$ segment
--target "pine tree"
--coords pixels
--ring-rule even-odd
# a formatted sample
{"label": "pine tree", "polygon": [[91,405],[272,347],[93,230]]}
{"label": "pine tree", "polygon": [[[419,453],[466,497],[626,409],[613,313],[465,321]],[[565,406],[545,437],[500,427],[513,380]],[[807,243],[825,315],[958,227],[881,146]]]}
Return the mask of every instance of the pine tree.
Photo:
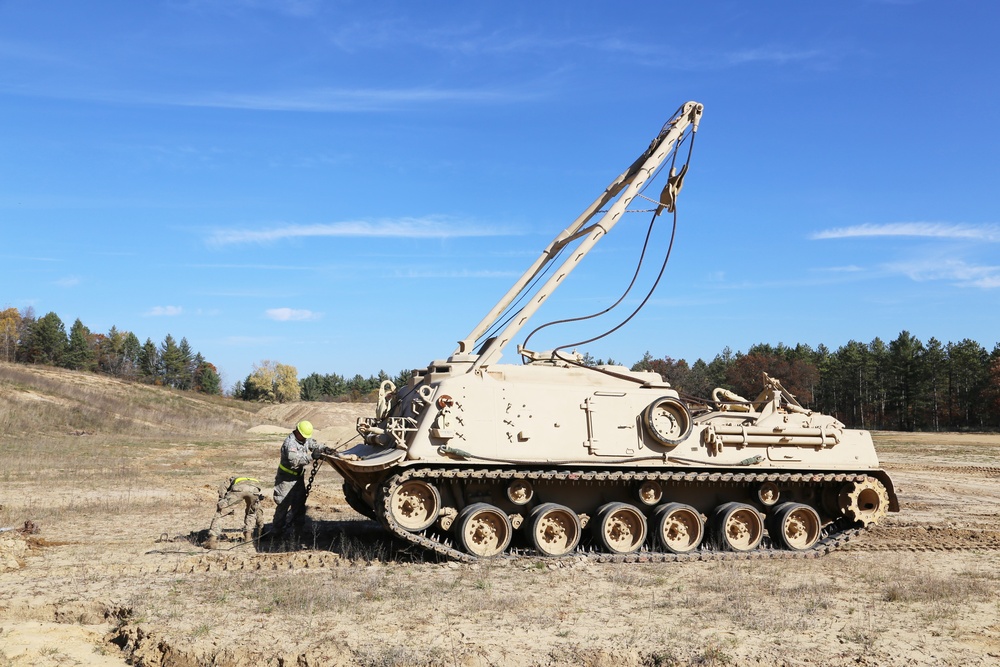
{"label": "pine tree", "polygon": [[[194,389],[205,394],[216,395],[221,395],[221,379],[216,368],[213,364],[207,362],[202,359],[199,364],[194,374]],[[197,357],[201,357],[200,353]]]}
{"label": "pine tree", "polygon": [[156,384],[160,382],[160,361],[159,352],[155,344],[149,337],[139,351],[138,360],[138,373],[140,378],[149,383]]}
{"label": "pine tree", "polygon": [[96,355],[94,350],[91,346],[91,333],[78,317],[71,328],[67,347],[61,365],[72,370],[84,370],[91,371],[95,369],[96,361]]}
{"label": "pine tree", "polygon": [[168,333],[159,348],[159,356],[160,360],[162,381],[165,386],[174,387],[180,387],[183,381],[186,365],[182,350],[178,345],[172,335]]}
{"label": "pine tree", "polygon": [[21,357],[25,362],[52,365],[58,365],[62,362],[68,343],[65,328],[63,323],[56,313],[50,312],[30,325],[25,339]]}

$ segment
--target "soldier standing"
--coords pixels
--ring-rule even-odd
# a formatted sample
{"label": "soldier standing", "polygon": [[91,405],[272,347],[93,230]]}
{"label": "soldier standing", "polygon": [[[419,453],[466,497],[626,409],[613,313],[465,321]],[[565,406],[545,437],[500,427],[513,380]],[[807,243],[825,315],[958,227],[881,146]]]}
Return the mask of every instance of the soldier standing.
{"label": "soldier standing", "polygon": [[233,476],[223,485],[218,488],[219,499],[216,511],[208,531],[208,538],[205,543],[206,548],[214,548],[221,533],[220,523],[223,517],[234,514],[238,505],[245,504],[245,509],[243,538],[244,542],[251,542],[255,535],[259,535],[263,524],[263,511],[261,503],[264,497],[262,491],[262,483],[258,479],[250,477]]}
{"label": "soldier standing", "polygon": [[295,429],[287,436],[282,445],[280,459],[275,478],[273,497],[277,505],[272,524],[272,532],[275,537],[290,537],[294,539],[299,536],[305,517],[306,487],[303,473],[306,466],[319,456],[327,449],[312,439],[313,427],[309,421],[304,420],[297,423]]}

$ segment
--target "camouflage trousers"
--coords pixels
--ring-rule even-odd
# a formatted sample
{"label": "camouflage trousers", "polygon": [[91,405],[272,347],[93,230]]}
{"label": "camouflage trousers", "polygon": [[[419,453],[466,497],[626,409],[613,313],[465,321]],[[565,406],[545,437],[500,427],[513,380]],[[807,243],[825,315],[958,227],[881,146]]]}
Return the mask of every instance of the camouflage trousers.
{"label": "camouflage trousers", "polygon": [[295,477],[279,469],[276,475],[273,496],[276,506],[272,526],[272,531],[275,536],[280,536],[289,531],[300,534],[305,518],[306,488],[302,473]]}
{"label": "camouflage trousers", "polygon": [[262,497],[260,487],[250,483],[243,483],[231,486],[223,494],[220,488],[220,498],[217,504],[217,508],[209,529],[209,537],[218,537],[221,533],[221,524],[223,517],[233,515],[241,505],[245,506],[244,524],[243,529],[245,540],[259,533],[263,525],[263,509],[261,503]]}

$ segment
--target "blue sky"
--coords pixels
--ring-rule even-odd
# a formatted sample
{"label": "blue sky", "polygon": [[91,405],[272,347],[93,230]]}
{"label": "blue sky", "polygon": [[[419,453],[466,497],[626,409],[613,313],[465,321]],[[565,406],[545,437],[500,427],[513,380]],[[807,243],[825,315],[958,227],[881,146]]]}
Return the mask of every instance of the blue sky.
{"label": "blue sky", "polygon": [[[117,326],[159,343],[169,332],[218,365],[227,388],[263,359],[294,365],[300,373],[394,373],[447,356],[545,246],[641,152],[674,110],[689,99],[706,106],[679,208],[679,227],[670,264],[653,299],[630,325],[582,351],[631,364],[645,352],[693,361],[760,342],[839,346],[851,340],[893,339],[905,328],[923,341],[974,339],[990,349],[1000,340],[1000,183],[999,4],[913,1],[646,3],[577,2],[384,3],[305,0],[199,0],[160,2],[5,2],[0,9],[0,306],[57,313],[68,326],[78,317],[95,333]],[[604,309],[628,284],[648,220],[634,215],[615,227],[532,323]],[[615,318],[584,326],[547,329],[532,346],[546,348],[589,337],[618,322]],[[520,362],[511,347],[503,361]]]}

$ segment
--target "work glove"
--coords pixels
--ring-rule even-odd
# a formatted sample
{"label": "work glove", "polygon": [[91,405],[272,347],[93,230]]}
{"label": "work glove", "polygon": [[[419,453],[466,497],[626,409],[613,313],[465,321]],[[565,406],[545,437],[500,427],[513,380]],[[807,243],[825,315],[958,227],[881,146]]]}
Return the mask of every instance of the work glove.
{"label": "work glove", "polygon": [[326,446],[322,446],[312,449],[311,455],[314,460],[318,459],[324,455],[328,455],[333,453],[332,449]]}

